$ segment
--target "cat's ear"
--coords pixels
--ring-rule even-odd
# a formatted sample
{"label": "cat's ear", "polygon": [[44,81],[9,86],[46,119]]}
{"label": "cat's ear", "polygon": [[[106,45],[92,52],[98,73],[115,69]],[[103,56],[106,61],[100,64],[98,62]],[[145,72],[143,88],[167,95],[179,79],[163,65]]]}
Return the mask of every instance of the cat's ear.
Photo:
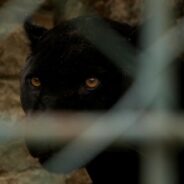
{"label": "cat's ear", "polygon": [[133,28],[130,34],[130,39],[134,46],[138,47],[139,49],[140,47],[140,42],[141,28],[140,26],[137,26],[133,27]]}
{"label": "cat's ear", "polygon": [[30,46],[33,51],[34,49],[42,36],[48,31],[46,28],[40,26],[35,24],[36,23],[32,23],[32,21],[29,17],[24,23],[24,26],[23,24],[25,32],[30,41]]}
{"label": "cat's ear", "polygon": [[131,42],[131,44],[135,45],[133,46],[138,46],[139,39],[140,35],[140,30],[139,26],[132,26],[126,23],[122,23],[107,19],[106,19],[107,21],[113,29],[117,31],[118,33]]}

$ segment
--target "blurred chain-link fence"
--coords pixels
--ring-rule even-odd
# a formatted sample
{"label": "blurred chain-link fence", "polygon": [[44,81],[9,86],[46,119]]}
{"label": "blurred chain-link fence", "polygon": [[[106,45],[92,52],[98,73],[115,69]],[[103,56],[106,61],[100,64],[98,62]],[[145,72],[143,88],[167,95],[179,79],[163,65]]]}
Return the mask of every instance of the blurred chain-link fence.
{"label": "blurred chain-link fence", "polygon": [[[140,167],[141,183],[146,184],[174,184],[178,182],[177,175],[176,156],[179,149],[184,144],[184,132],[183,115],[177,106],[178,97],[176,91],[176,84],[173,63],[177,65],[175,59],[182,56],[184,46],[183,37],[183,3],[181,0],[173,1],[148,0],[142,1],[137,0],[133,1],[117,0],[99,1],[54,0],[42,1],[10,0],[1,2],[0,15],[0,37],[1,41],[0,46],[0,81],[1,87],[0,108],[3,117],[3,113],[8,111],[8,115],[15,115],[20,114],[16,121],[8,118],[2,118],[0,126],[0,134],[2,146],[2,153],[5,145],[10,143],[25,136],[36,143],[41,139],[55,140],[59,140],[63,143],[71,141],[68,145],[48,161],[45,166],[51,170],[56,171],[71,171],[79,168],[87,163],[116,140],[116,147],[123,147],[130,143],[136,144],[141,147],[141,154],[143,154]],[[130,67],[136,78],[134,84],[111,111],[104,116],[97,114],[75,114],[67,116],[66,114],[40,116],[36,118],[20,120],[23,114],[17,107],[19,106],[19,96],[18,84],[19,72],[29,51],[28,44],[21,26],[25,19],[30,16],[39,24],[44,26],[50,28],[59,22],[81,15],[94,15],[94,14],[134,25],[141,25],[141,44],[142,48],[136,58],[138,64]],[[14,178],[16,182],[25,183],[25,178],[29,175],[29,182],[36,181],[38,183],[63,183],[67,182],[76,183],[56,176],[50,176],[46,171],[40,172],[34,169],[41,168],[40,164],[24,155],[20,147],[21,152],[19,152],[15,155],[11,153],[8,159],[2,154],[2,173],[3,178],[0,177],[0,182],[9,182],[3,172],[11,172],[10,179]],[[102,31],[93,42],[99,50],[109,57],[114,58],[115,63],[121,63],[121,58],[115,58],[114,52],[111,52],[107,45],[116,45],[117,38],[115,31],[109,31],[110,37],[105,37]],[[121,56],[131,58],[133,53],[131,49],[128,45],[120,45],[125,54]],[[25,160],[20,169],[16,169],[17,162],[10,157],[19,158]],[[17,148],[12,145],[7,148],[13,153]],[[106,32],[106,24],[102,21],[102,26]],[[29,173],[33,167],[35,173]],[[88,179],[82,183],[91,183]],[[44,122],[44,129],[42,124],[37,122]],[[23,170],[27,172],[21,175]],[[15,174],[18,171],[19,175]]]}

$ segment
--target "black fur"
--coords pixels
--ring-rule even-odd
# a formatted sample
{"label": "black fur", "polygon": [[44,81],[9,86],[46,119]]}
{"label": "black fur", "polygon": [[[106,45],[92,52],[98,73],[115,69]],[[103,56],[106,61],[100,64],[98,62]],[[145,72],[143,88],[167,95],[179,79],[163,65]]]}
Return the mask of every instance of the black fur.
{"label": "black fur", "polygon": [[[131,45],[133,49],[137,42],[137,34],[136,29],[126,24],[122,24],[108,20],[102,20],[96,17],[82,17],[62,23],[52,29],[47,31],[43,28],[32,26],[28,20],[24,26],[28,36],[31,41],[31,45],[32,53],[28,58],[22,73],[21,82],[21,101],[23,109],[27,113],[32,113],[42,111],[70,110],[77,111],[98,111],[96,110],[106,111],[110,109],[125,93],[132,83],[133,79],[128,69],[130,62],[134,62],[134,58],[129,57],[126,52],[118,45],[114,45],[107,40],[103,40],[106,48],[109,53],[112,49],[112,54],[116,57],[121,59],[122,63],[115,61],[111,57],[106,55],[101,47],[101,43],[96,43],[100,39],[99,35],[108,37],[114,32],[114,36],[120,45],[123,44]],[[95,184],[102,183],[124,183],[134,184],[138,182],[139,158],[138,154],[134,151],[128,149],[126,150],[109,150],[104,152],[86,166]],[[49,146],[33,148],[28,145],[32,154],[37,157],[39,157],[41,162],[44,162],[50,155],[51,150],[47,150]],[[97,77],[101,82],[97,89],[91,90],[86,88],[84,82],[88,77]],[[34,88],[30,83],[31,77],[39,77],[42,85],[38,88]],[[100,27],[101,23],[105,26]],[[109,39],[114,40],[109,37]]]}
{"label": "black fur", "polygon": [[30,46],[33,51],[36,46],[39,40],[44,34],[45,33],[48,31],[47,29],[38,25],[37,26],[32,24],[31,23],[31,18],[27,18],[24,24],[24,28],[29,39],[31,40],[30,45]]}

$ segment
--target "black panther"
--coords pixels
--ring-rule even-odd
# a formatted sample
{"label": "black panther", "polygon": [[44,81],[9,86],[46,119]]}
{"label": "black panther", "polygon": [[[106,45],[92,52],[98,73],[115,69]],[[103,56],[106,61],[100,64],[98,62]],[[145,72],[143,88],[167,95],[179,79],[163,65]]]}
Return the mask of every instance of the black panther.
{"label": "black panther", "polygon": [[[67,111],[72,112],[76,111],[89,112],[94,112],[98,111],[107,113],[127,91],[133,82],[134,77],[128,69],[129,63],[134,62],[134,57],[127,57],[127,53],[121,48],[121,44],[130,45],[133,53],[137,53],[137,29],[127,24],[119,23],[111,20],[103,19],[93,16],[88,17],[81,17],[68,21],[60,23],[52,29],[48,30],[42,27],[34,25],[29,20],[25,22],[24,26],[28,37],[30,41],[31,52],[22,71],[21,80],[21,101],[24,111],[28,114],[33,114],[38,112],[55,111]],[[102,183],[121,183],[123,182],[131,184],[139,183],[139,155],[135,150],[127,149],[109,149],[102,153],[85,166],[95,184]],[[32,155],[39,158],[41,163],[45,162],[50,155],[51,151],[46,148],[42,150],[37,149],[27,144]],[[113,42],[109,45],[105,45],[106,40],[100,40],[99,34],[119,38],[116,46]],[[121,62],[114,61],[104,50],[100,48],[98,41],[104,41],[104,47],[116,57],[121,58]],[[105,25],[100,27],[101,23]],[[107,30],[104,32],[104,26]],[[112,41],[114,40],[109,38]]]}

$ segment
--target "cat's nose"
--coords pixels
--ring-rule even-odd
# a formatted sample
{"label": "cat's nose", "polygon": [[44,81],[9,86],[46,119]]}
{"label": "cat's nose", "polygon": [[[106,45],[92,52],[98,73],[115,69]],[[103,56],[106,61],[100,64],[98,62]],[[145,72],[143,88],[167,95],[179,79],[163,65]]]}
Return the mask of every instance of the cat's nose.
{"label": "cat's nose", "polygon": [[62,110],[68,107],[68,104],[70,104],[70,100],[65,98],[64,94],[63,96],[59,95],[61,96],[58,96],[47,95],[43,97],[42,98],[41,102],[42,101],[40,105],[41,105],[43,109],[51,111],[54,110]]}
{"label": "cat's nose", "polygon": [[50,95],[45,95],[47,96],[43,96],[41,102],[42,100],[42,105],[45,106],[46,109],[53,109],[55,105],[56,103],[57,105],[58,98],[54,96]]}

